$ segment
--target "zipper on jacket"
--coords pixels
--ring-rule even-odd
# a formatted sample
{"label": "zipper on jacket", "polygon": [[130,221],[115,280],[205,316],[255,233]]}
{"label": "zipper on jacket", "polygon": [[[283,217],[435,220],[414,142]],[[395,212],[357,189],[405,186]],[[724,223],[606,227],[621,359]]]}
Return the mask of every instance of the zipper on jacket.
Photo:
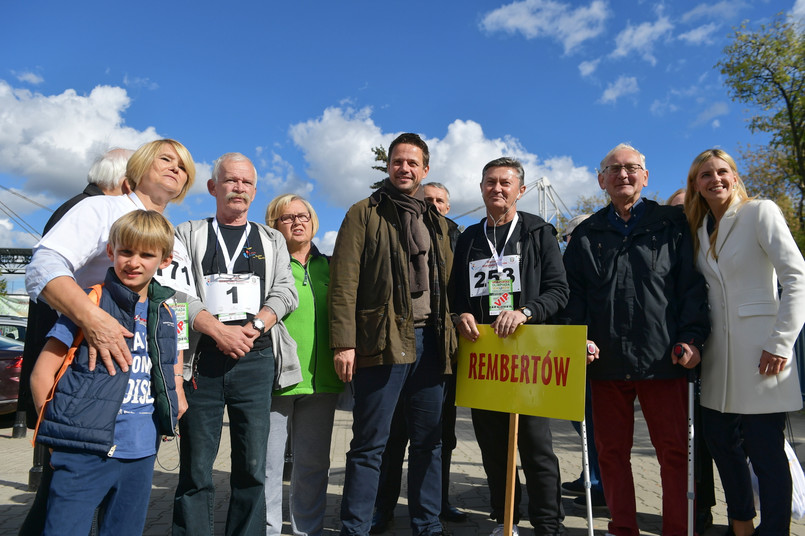
{"label": "zipper on jacket", "polygon": [[[150,322],[153,330],[152,335],[155,347],[156,366],[152,366],[152,370],[158,369],[159,378],[162,384],[163,394],[168,405],[169,414],[168,416],[170,428],[175,430],[176,424],[173,419],[173,410],[171,400],[168,391],[162,368],[161,358],[159,346],[159,342],[157,336],[157,329],[159,322],[161,307],[168,307],[164,300],[158,303],[155,309],[156,314],[156,318]],[[159,412],[156,406],[157,400],[155,397],[154,406],[154,411]],[[178,362],[178,349],[176,358]],[[150,358],[150,347],[149,349],[149,360]],[[152,382],[154,378],[152,373]]]}
{"label": "zipper on jacket", "polygon": [[107,457],[112,457],[116,449],[116,444],[113,444],[107,453]]}
{"label": "zipper on jacket", "polygon": [[657,251],[657,242],[656,235],[652,235],[652,247],[651,245],[652,253],[652,271],[656,271]]}
{"label": "zipper on jacket", "polygon": [[313,259],[311,256],[306,263],[302,265],[304,272],[303,286],[309,285],[311,295],[313,299],[314,317],[313,351],[313,365],[311,381],[311,386],[313,390],[313,394],[317,392],[316,383],[318,367],[318,354],[317,350],[318,340],[318,323],[317,312],[316,295],[312,279],[310,277],[308,266]]}

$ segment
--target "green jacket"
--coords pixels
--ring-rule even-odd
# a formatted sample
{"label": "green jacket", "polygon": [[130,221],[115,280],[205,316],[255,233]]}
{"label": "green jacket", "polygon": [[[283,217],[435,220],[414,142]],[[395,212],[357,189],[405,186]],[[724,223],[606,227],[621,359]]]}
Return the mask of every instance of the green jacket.
{"label": "green jacket", "polygon": [[[400,222],[396,208],[388,196],[377,190],[372,196],[353,205],[345,216],[337,237],[331,262],[329,299],[330,325],[330,344],[332,348],[355,348],[357,367],[394,364],[413,363],[416,358],[413,312],[408,273],[408,256],[399,238]],[[444,363],[444,373],[451,373],[451,358],[457,345],[455,330],[450,318],[447,296],[447,285],[453,259],[447,220],[433,207],[423,214],[423,220],[431,235],[431,275],[432,309],[438,319],[439,353]]]}
{"label": "green jacket", "polygon": [[313,246],[306,266],[291,256],[291,268],[299,301],[299,306],[284,319],[284,323],[289,333],[296,343],[303,379],[300,383],[286,388],[274,391],[274,395],[297,395],[317,393],[338,393],[343,391],[343,386],[334,369],[333,352],[330,346],[327,307],[327,296],[330,277],[328,260]]}

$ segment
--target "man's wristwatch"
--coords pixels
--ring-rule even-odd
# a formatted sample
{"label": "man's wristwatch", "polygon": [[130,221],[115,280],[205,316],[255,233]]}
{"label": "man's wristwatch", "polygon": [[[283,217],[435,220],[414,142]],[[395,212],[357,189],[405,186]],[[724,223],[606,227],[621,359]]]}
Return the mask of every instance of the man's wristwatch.
{"label": "man's wristwatch", "polygon": [[522,312],[526,317],[526,321],[527,321],[531,320],[533,315],[531,310],[527,307],[522,307],[518,309],[518,310]]}
{"label": "man's wristwatch", "polygon": [[265,329],[266,327],[264,322],[260,319],[256,317],[254,317],[251,322],[252,326],[262,335],[265,333]]}

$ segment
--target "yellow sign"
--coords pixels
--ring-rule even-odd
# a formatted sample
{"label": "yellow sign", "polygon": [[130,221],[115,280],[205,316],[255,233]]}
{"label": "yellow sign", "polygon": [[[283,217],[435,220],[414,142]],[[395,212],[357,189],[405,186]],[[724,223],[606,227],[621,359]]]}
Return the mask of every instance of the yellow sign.
{"label": "yellow sign", "polygon": [[474,408],[579,421],[584,419],[586,360],[586,326],[522,325],[508,338],[499,338],[489,325],[478,325],[480,335],[476,342],[470,342],[459,335],[458,364],[456,368],[457,382],[456,405]]}

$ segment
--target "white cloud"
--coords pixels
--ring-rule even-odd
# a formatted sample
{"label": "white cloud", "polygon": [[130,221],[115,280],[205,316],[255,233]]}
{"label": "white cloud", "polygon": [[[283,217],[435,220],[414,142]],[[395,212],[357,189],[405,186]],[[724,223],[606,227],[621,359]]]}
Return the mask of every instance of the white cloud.
{"label": "white cloud", "polygon": [[636,77],[629,77],[622,75],[615,81],[609,84],[598,101],[605,104],[608,103],[615,103],[618,98],[626,95],[638,93],[639,89]]}
{"label": "white cloud", "polygon": [[715,128],[721,125],[717,118],[728,114],[729,110],[728,103],[721,101],[712,104],[702,111],[691,124],[691,126],[696,127],[710,123]]}
{"label": "white cloud", "polygon": [[656,99],[653,101],[650,107],[650,111],[652,115],[660,117],[665,115],[667,113],[672,113],[678,111],[678,106],[671,102],[670,98],[666,97],[664,100]]}
{"label": "white cloud", "polygon": [[326,255],[331,255],[333,251],[338,231],[326,231],[322,237],[315,237],[313,240],[320,252]]}
{"label": "white cloud", "polygon": [[[267,189],[273,193],[293,193],[307,198],[314,187],[312,183],[304,180],[296,173],[292,165],[286,161],[277,153],[272,151],[270,160],[261,157],[261,169],[267,168],[265,174],[261,176],[258,182],[258,188],[262,189]],[[265,188],[261,186],[265,184]]]}
{"label": "white cloud", "polygon": [[346,207],[371,193],[370,184],[382,178],[381,174],[371,169],[374,164],[372,148],[379,145],[387,147],[394,136],[390,134],[383,134],[371,119],[371,108],[360,109],[331,107],[326,109],[320,117],[292,125],[290,129],[290,135],[295,144],[303,150],[308,167],[306,172],[327,195],[335,205]]}
{"label": "white cloud", "polygon": [[4,80],[0,80],[0,143],[0,172],[22,178],[21,188],[25,193],[48,194],[61,198],[67,198],[82,190],[86,184],[86,173],[94,158],[111,147],[136,148],[142,144],[160,137],[152,126],[143,131],[124,126],[123,115],[130,102],[125,90],[119,87],[97,86],[87,95],[80,95],[70,88],[59,95],[45,95],[27,90],[14,88]]}
{"label": "white cloud", "polygon": [[721,125],[720,120],[716,119],[712,121],[711,126],[714,130],[720,128]]}
{"label": "white cloud", "polygon": [[[525,166],[527,183],[543,176],[548,177],[566,204],[570,207],[579,194],[597,187],[595,176],[585,168],[574,165],[571,158],[566,156],[554,156],[544,161],[523,147],[517,139],[510,137],[490,139],[486,137],[480,124],[470,120],[456,120],[448,125],[446,134],[442,139],[422,134],[430,149],[430,172],[425,180],[444,183],[451,192],[451,216],[455,217],[481,204],[479,185],[481,170],[488,161],[503,155],[518,158]],[[346,207],[371,194],[370,184],[382,178],[381,173],[370,170],[374,162],[371,148],[381,144],[386,148],[398,133],[385,133],[371,120],[371,108],[359,109],[331,107],[325,110],[321,117],[291,126],[291,138],[303,153],[308,166],[306,172],[333,205]],[[536,196],[523,199],[522,209],[536,211]],[[533,208],[525,202],[532,198]]]}
{"label": "white cloud", "polygon": [[607,3],[602,0],[594,0],[589,5],[574,8],[572,3],[565,3],[552,0],[522,0],[505,5],[486,14],[479,25],[483,30],[492,33],[500,31],[510,34],[520,33],[528,39],[543,37],[552,38],[562,43],[565,53],[570,53],[584,42],[601,34],[604,29],[604,22],[610,15]]}
{"label": "white cloud", "polygon": [[708,20],[712,19],[721,21],[734,19],[739,15],[740,11],[751,6],[749,3],[743,1],[729,0],[723,0],[713,4],[700,4],[691,10],[682,15],[681,21],[687,23],[696,20]]}
{"label": "white cloud", "polygon": [[678,36],[679,39],[691,45],[696,45],[713,44],[715,40],[715,33],[720,27],[720,25],[713,22],[700,26]]}
{"label": "white cloud", "polygon": [[792,9],[792,15],[794,19],[798,21],[801,26],[801,30],[805,31],[805,0],[796,0],[795,4]]}
{"label": "white cloud", "polygon": [[40,84],[44,81],[43,77],[35,73],[28,71],[24,72],[20,72],[12,71],[12,72],[20,82],[29,83],[27,84],[36,85]]}
{"label": "white cloud", "polygon": [[159,85],[155,82],[151,81],[148,77],[131,77],[127,74],[124,74],[123,85],[134,88],[144,88],[150,90],[155,90],[159,88]]}
{"label": "white cloud", "polygon": [[637,54],[652,65],[655,65],[657,61],[653,54],[655,42],[670,35],[673,25],[668,17],[659,14],[656,22],[645,22],[635,26],[629,23],[626,28],[617,35],[615,40],[616,46],[615,50],[611,53],[611,57],[616,58],[625,57],[633,53]]}
{"label": "white cloud", "polygon": [[595,71],[600,63],[600,59],[595,59],[597,60],[584,61],[580,63],[578,67],[580,72],[581,76],[586,77],[592,75]]}
{"label": "white cloud", "polygon": [[[38,240],[38,238],[21,229],[10,218],[0,217],[0,230],[2,230],[3,242],[4,247],[25,248],[34,246]],[[4,213],[5,209],[0,206],[0,212]],[[4,198],[3,202],[7,201]]]}

